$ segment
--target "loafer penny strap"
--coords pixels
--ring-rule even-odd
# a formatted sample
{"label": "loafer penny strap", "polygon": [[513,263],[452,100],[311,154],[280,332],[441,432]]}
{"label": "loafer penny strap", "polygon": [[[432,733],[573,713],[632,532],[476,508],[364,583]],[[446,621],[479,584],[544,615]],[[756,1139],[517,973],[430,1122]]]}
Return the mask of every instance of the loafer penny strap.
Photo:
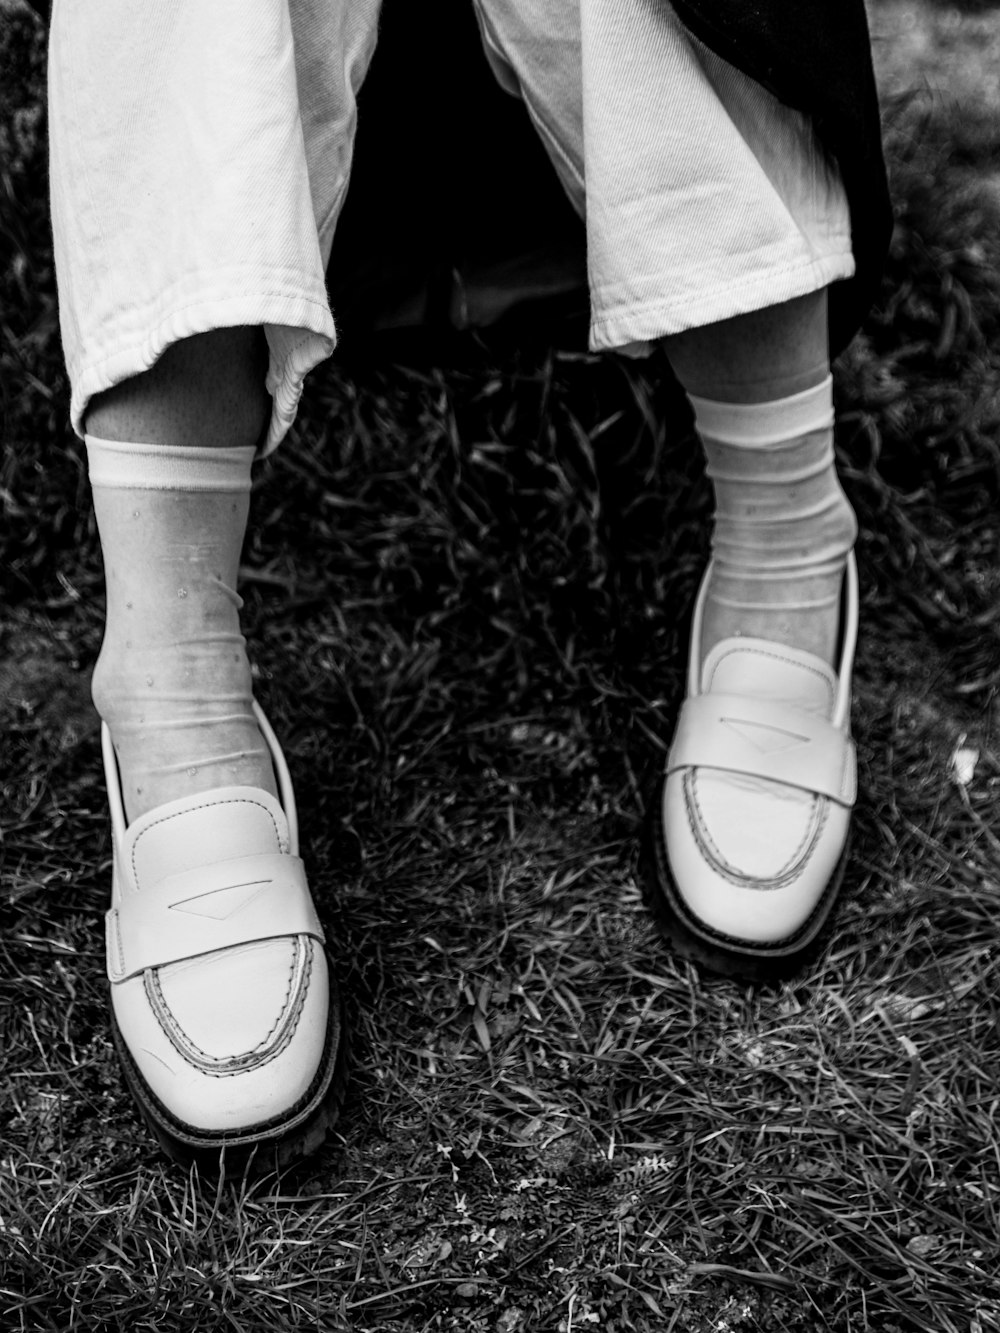
{"label": "loafer penny strap", "polygon": [[137,891],[128,889],[120,905],[106,914],[107,970],[111,982],[118,982],[146,970],[242,944],[305,933],[321,941],[325,938],[308,889],[303,863],[297,856],[275,853],[231,859],[167,877]]}
{"label": "loafer penny strap", "polygon": [[667,774],[686,767],[707,767],[778,782],[824,796],[850,809],[856,798],[856,758],[852,738],[824,719],[780,703],[733,695],[709,693],[688,698],[682,707],[667,763]]}

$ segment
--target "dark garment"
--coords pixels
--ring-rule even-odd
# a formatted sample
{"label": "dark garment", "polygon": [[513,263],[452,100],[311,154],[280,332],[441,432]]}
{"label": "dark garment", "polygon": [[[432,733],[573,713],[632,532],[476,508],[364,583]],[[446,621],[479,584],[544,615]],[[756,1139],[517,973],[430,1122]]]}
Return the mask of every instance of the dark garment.
{"label": "dark garment", "polygon": [[752,77],[787,105],[808,114],[826,151],[837,161],[850,204],[853,248],[858,272],[852,280],[834,284],[830,290],[830,324],[832,353],[840,352],[859,327],[876,296],[892,228],[892,216],[881,143],[881,129],[864,0],[671,0],[675,12],[692,34],[720,56]]}
{"label": "dark garment", "polygon": [[[587,306],[584,228],[566,198],[523,105],[500,90],[485,60],[470,0],[438,0],[431,6],[386,0],[374,62],[360,95],[357,148],[348,199],[336,233],[330,276],[334,311],[348,341],[378,329],[419,326],[439,330],[491,324],[513,308],[531,303],[531,327],[563,330],[564,314],[585,338]],[[813,120],[824,147],[838,162],[850,203],[857,275],[830,288],[831,345],[835,354],[851,339],[875,297],[891,225],[864,0],[674,0],[674,9],[695,37]]]}

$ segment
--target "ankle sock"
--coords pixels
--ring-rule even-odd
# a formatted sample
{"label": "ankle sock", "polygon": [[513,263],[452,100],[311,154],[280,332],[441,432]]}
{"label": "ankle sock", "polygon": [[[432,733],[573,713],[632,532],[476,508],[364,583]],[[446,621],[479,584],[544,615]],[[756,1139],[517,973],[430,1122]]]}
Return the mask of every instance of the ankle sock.
{"label": "ankle sock", "polygon": [[111,732],[119,764],[128,820],[172,799],[228,785],[255,786],[277,794],[270,756],[253,714],[251,672],[238,616],[242,602],[236,590],[237,570],[247,520],[253,447],[213,448],[121,443],[86,437],[89,469],[104,557],[107,593],[106,631],[92,686],[95,706]]}
{"label": "ankle sock", "polygon": [[716,402],[692,396],[697,428],[706,452],[708,473],[715,486],[716,514],[712,541],[713,571],[708,591],[701,649],[703,657],[720,639],[747,635],[801,648],[832,664],[836,649],[842,581],[847,557],[858,532],[855,517],[837,478],[834,460],[832,378],[828,376],[820,385],[772,402],[745,404]]}

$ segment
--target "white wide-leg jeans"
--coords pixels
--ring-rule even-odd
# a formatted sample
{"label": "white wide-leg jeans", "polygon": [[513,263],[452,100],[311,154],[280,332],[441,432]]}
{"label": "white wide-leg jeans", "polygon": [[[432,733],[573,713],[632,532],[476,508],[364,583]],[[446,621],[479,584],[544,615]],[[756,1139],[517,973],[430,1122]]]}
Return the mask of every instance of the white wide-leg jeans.
{"label": "white wide-leg jeans", "polygon": [[[63,342],[72,389],[72,425],[81,433],[90,396],[148,368],[173,341],[222,326],[263,325],[271,355],[267,383],[274,405],[266,449],[274,448],[293,421],[306,373],[334,349],[336,334],[324,274],[350,175],[358,91],[374,50],[381,0],[178,0],[146,6],[131,0],[55,0],[49,72],[52,211]],[[689,36],[665,0],[474,0],[486,53],[502,86],[522,99],[565,188],[586,223],[593,349],[628,348],[815,291],[854,272],[848,207],[838,173],[821,151],[809,122]]]}

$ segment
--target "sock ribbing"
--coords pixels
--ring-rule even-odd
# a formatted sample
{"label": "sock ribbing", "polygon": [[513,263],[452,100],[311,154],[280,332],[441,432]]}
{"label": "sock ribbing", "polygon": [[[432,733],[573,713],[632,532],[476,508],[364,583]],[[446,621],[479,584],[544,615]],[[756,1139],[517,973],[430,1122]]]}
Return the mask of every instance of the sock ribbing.
{"label": "sock ribbing", "polygon": [[254,447],[178,447],[109,441],[88,434],[85,438],[90,480],[93,487],[110,489],[165,490],[200,492],[236,493],[248,491],[251,485],[251,465],[256,453]]}
{"label": "sock ribbing", "polygon": [[704,649],[726,637],[749,635],[797,646],[830,660],[835,640],[845,559],[856,537],[856,522],[836,475],[833,441],[832,378],[793,396],[765,403],[737,404],[693,398],[697,427],[706,453],[707,471],[715,487],[716,510],[712,541],[713,572],[708,594]]}
{"label": "sock ribbing", "polygon": [[765,446],[816,431],[832,429],[834,419],[832,392],[832,375],[827,375],[820,383],[794,395],[782,399],[744,404],[711,400],[689,394],[699,432],[718,442],[747,446],[758,445]]}

